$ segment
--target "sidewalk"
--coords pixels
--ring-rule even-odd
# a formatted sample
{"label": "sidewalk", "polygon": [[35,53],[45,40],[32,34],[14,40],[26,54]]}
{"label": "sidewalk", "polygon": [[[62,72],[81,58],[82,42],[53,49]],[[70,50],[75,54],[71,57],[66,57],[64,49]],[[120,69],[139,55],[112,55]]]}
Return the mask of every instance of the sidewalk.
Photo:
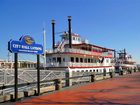
{"label": "sidewalk", "polygon": [[95,83],[91,83],[80,86],[77,86],[59,91],[51,93],[36,97],[23,100],[20,102],[14,103],[14,105],[38,105],[36,104],[43,105],[113,105],[140,105],[140,72],[136,72],[138,73],[128,74],[130,75],[121,76],[116,78],[100,81]]}

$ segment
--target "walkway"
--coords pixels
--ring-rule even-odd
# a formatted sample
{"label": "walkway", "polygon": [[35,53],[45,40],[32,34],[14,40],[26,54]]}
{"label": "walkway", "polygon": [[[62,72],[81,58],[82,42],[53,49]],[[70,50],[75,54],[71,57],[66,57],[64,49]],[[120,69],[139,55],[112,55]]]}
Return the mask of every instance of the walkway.
{"label": "walkway", "polygon": [[140,72],[136,73],[134,73],[130,75],[121,76],[116,78],[105,80],[99,82],[86,84],[86,85],[71,87],[73,88],[66,89],[59,91],[51,93],[36,97],[23,100],[20,102],[15,103],[14,105],[55,105],[140,105]]}

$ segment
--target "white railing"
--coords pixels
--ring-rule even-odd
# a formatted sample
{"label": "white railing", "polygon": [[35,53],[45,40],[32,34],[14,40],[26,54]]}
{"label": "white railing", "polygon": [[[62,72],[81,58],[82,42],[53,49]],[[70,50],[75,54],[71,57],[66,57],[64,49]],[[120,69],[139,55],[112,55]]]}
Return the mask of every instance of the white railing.
{"label": "white railing", "polygon": [[84,63],[70,62],[64,62],[60,63],[57,62],[53,63],[48,63],[46,64],[48,68],[49,67],[86,67],[99,66],[106,66],[104,64],[100,63]]}
{"label": "white railing", "polygon": [[[30,70],[24,69],[19,69],[18,72],[18,84],[27,83],[33,82],[37,82],[37,70],[35,69]],[[5,85],[13,85],[14,83],[14,70],[12,69],[0,69],[0,86]],[[58,78],[64,78],[65,76],[65,71],[62,71],[58,70],[60,71],[50,70],[40,70],[40,81],[49,80],[55,79]],[[13,92],[13,88],[8,88],[10,89],[0,90],[0,94],[4,94],[8,93]],[[26,89],[29,88],[29,87],[28,87],[26,87],[18,90],[22,91]],[[35,85],[31,85],[33,86],[30,86],[30,88],[33,88],[37,86]]]}
{"label": "white railing", "polygon": [[[87,54],[97,56],[101,55],[99,56],[108,56],[108,52],[101,53],[88,51],[79,49],[75,49],[71,48],[73,49],[69,48],[64,48],[60,51],[63,53],[64,52],[76,53]],[[59,51],[56,49],[54,50],[48,50],[47,53],[57,53]]]}

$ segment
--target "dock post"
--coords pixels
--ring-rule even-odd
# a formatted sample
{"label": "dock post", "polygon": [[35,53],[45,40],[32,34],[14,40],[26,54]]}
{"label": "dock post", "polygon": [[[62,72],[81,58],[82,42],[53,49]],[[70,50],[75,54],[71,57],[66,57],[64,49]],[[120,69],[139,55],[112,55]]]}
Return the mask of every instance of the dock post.
{"label": "dock post", "polygon": [[91,74],[91,82],[94,82],[95,80],[95,74]]}
{"label": "dock post", "polygon": [[122,69],[120,72],[120,75],[123,75],[124,73]]}
{"label": "dock post", "polygon": [[113,78],[113,72],[109,72],[110,78]]}
{"label": "dock post", "polygon": [[55,79],[55,90],[60,90],[62,88],[61,79]]}
{"label": "dock post", "polygon": [[69,74],[69,72],[67,70],[65,75],[66,77],[66,87],[68,87],[70,83]]}
{"label": "dock post", "polygon": [[103,79],[106,79],[106,69],[104,67],[103,72]]}
{"label": "dock post", "polygon": [[71,72],[69,67],[66,71],[65,78],[66,76],[66,85],[67,87],[72,86],[72,79],[68,79],[71,77],[72,77],[72,70]]}

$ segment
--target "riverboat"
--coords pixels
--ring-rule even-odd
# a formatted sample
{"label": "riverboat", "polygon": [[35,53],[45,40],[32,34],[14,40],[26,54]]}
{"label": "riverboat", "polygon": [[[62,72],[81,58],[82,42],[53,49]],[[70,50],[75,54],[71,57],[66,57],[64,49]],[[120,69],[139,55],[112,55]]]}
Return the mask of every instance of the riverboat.
{"label": "riverboat", "polygon": [[68,69],[72,71],[87,72],[100,72],[107,71],[105,72],[114,71],[114,61],[113,63],[114,58],[113,54],[114,50],[107,48],[91,44],[89,44],[87,40],[82,40],[79,34],[72,33],[72,45],[70,49],[69,46],[69,37],[68,39],[69,34],[66,32],[61,35],[61,41],[60,43],[56,45],[55,49],[49,50],[47,50],[46,55],[46,67],[50,70],[68,70]]}
{"label": "riverboat", "polygon": [[60,42],[56,44],[55,42],[54,27],[54,19],[52,22],[52,38],[53,42],[52,46],[53,46],[51,50],[46,50],[46,68],[50,70],[62,70],[80,72],[95,72],[99,73],[106,72],[114,71],[114,50],[112,49],[99,46],[92,44],[89,43],[88,40],[83,40],[81,37],[81,35],[74,33],[71,32],[71,17],[69,17],[68,20],[68,31],[64,32],[59,36],[61,36],[61,40]]}
{"label": "riverboat", "polygon": [[124,72],[129,71],[136,71],[137,70],[137,66],[136,63],[132,57],[132,55],[128,54],[126,51],[126,49],[122,49],[124,50],[120,50],[118,53],[118,57],[117,55],[116,60],[115,66],[116,72],[120,72],[120,71],[124,70]]}

